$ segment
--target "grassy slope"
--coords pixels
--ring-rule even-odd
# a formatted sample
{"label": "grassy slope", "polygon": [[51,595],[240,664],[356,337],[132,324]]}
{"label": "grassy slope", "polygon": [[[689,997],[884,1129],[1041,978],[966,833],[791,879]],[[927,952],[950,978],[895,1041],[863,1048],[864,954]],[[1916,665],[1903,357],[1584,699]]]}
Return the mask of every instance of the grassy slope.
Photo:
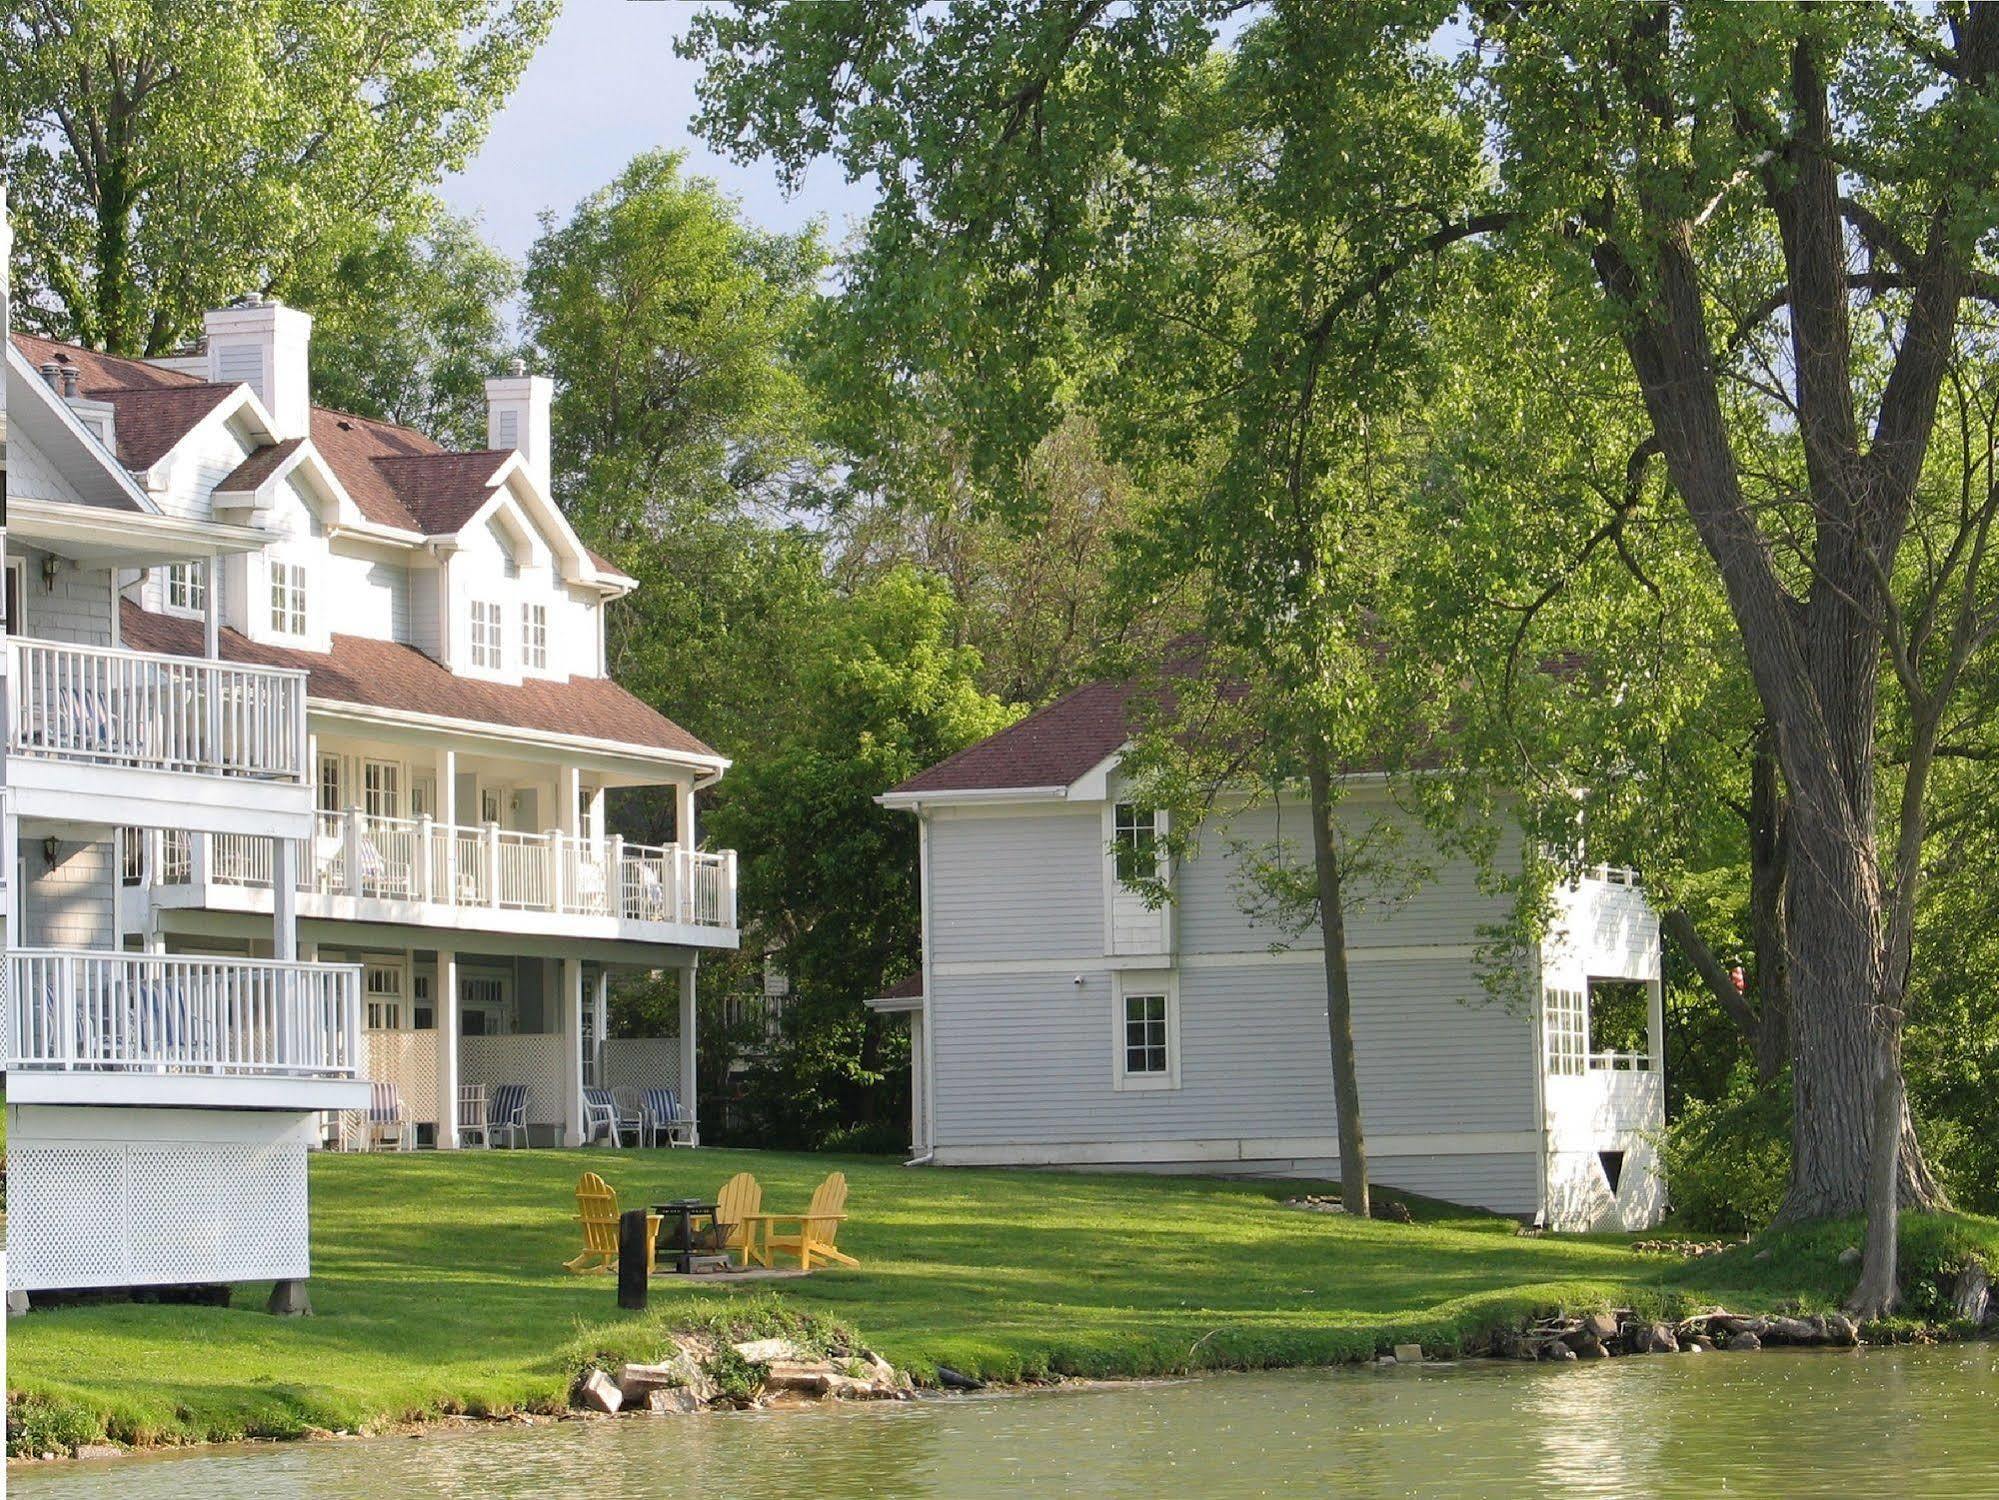
{"label": "grassy slope", "polygon": [[[11,1325],[8,1384],[124,1441],[144,1442],[293,1434],[308,1426],[361,1428],[444,1411],[560,1406],[578,1361],[591,1354],[646,1355],[663,1327],[736,1298],[745,1312],[770,1313],[772,1297],[717,1283],[655,1296],[647,1315],[617,1313],[611,1278],[568,1276],[559,1265],[575,1249],[571,1189],[583,1166],[604,1171],[628,1203],[710,1192],[739,1168],[757,1172],[769,1207],[801,1206],[825,1170],[848,1171],[853,1215],[840,1240],[865,1266],[776,1285],[777,1305],[856,1326],[891,1361],[925,1371],[940,1363],[1001,1379],[1038,1372],[1135,1375],[1195,1367],[1327,1363],[1371,1355],[1381,1344],[1409,1337],[1443,1349],[1535,1310],[1586,1305],[1671,1303],[1684,1292],[1740,1305],[1831,1301],[1850,1279],[1834,1261],[1851,1232],[1825,1231],[1766,1263],[1740,1251],[1694,1266],[1631,1253],[1617,1237],[1516,1237],[1513,1222],[1435,1207],[1410,1226],[1285,1211],[1274,1200],[1301,1186],[1130,1176],[907,1170],[883,1161],[712,1151],[611,1156],[600,1151],[314,1158],[314,1319],[282,1322],[261,1313],[262,1288],[241,1290],[236,1310],[119,1305],[39,1313]],[[1999,1223],[1954,1220],[1960,1232],[1999,1252]]]}

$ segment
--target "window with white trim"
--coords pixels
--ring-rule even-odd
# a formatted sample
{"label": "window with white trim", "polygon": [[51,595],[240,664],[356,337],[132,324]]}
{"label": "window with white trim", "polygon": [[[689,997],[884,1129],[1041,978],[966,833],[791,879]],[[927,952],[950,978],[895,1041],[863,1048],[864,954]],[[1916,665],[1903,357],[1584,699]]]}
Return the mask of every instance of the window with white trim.
{"label": "window with white trim", "polygon": [[193,562],[179,562],[168,565],[165,570],[164,589],[164,602],[167,610],[191,613],[202,613],[206,608],[207,567]]}
{"label": "window with white trim", "polygon": [[1131,803],[1120,803],[1115,806],[1113,838],[1117,879],[1121,885],[1129,886],[1156,878],[1158,867],[1158,810]]}
{"label": "window with white trim", "polygon": [[404,998],[404,969],[400,963],[369,963],[364,966],[365,1023],[368,1030],[403,1030]]}
{"label": "window with white trim", "polygon": [[1179,1080],[1177,981],[1171,973],[1132,973],[1117,975],[1114,1011],[1115,1033],[1114,1087],[1122,1091],[1178,1088]]}
{"label": "window with white trim", "polygon": [[400,793],[400,765],[396,763],[370,760],[364,765],[364,807],[369,820],[396,819],[401,816]]}
{"label": "window with white trim", "polygon": [[270,564],[271,596],[271,627],[275,633],[297,636],[306,635],[306,570],[303,564],[274,561]]}
{"label": "window with white trim", "polygon": [[1588,1010],[1585,991],[1578,989],[1549,987],[1544,992],[1544,1045],[1547,1071],[1551,1074],[1580,1076],[1586,1071],[1588,1044]]}
{"label": "window with white trim", "polygon": [[474,600],[471,604],[471,660],[474,667],[498,670],[503,666],[503,635],[501,607],[497,603]]}
{"label": "window with white trim", "polygon": [[319,759],[317,785],[317,808],[322,814],[339,815],[345,808],[345,787],[342,758],[335,753],[322,753]]}
{"label": "window with white trim", "polygon": [[522,664],[525,669],[545,670],[547,666],[547,610],[544,604],[524,603],[522,607]]}

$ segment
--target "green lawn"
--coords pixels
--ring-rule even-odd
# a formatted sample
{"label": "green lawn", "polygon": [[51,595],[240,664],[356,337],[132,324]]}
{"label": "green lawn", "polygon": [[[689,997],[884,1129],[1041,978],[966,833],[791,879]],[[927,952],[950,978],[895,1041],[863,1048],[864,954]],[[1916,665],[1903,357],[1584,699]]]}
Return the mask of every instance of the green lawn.
{"label": "green lawn", "polygon": [[[559,1408],[579,1363],[595,1355],[643,1357],[659,1349],[662,1330],[721,1307],[754,1322],[801,1313],[847,1324],[893,1362],[927,1374],[939,1363],[998,1379],[1040,1372],[1103,1375],[1348,1361],[1405,1338],[1442,1350],[1523,1315],[1564,1305],[1671,1304],[1688,1295],[1763,1307],[1785,1299],[1826,1306],[1847,1287],[1835,1259],[1851,1230],[1821,1229],[1763,1263],[1744,1249],[1696,1266],[1632,1253],[1618,1237],[1518,1237],[1513,1222],[1425,1204],[1412,1225],[1286,1211],[1276,1200],[1305,1186],[1143,1176],[906,1169],[884,1160],[720,1151],[611,1154],[601,1151],[314,1157],[312,1167],[315,1318],[279,1321],[262,1313],[264,1288],[239,1288],[236,1310],[113,1304],[34,1314],[9,1325],[8,1387],[38,1431],[22,1440],[170,1442],[377,1426],[443,1412]],[[711,1283],[656,1295],[646,1315],[616,1310],[613,1278],[567,1275],[560,1263],[576,1249],[571,1190],[584,1166],[603,1172],[628,1203],[712,1192],[737,1169],[757,1172],[768,1208],[802,1207],[819,1177],[837,1165],[852,1182],[842,1245],[864,1264],[762,1289]],[[1999,1251],[1999,1223],[1956,1219],[1915,1227],[1932,1255],[1968,1237]]]}

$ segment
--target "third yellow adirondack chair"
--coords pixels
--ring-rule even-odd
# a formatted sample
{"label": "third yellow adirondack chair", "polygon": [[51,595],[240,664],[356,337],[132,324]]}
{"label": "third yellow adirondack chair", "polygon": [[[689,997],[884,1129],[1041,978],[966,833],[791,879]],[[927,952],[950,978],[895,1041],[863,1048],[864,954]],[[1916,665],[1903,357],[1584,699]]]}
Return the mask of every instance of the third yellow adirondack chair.
{"label": "third yellow adirondack chair", "polygon": [[722,1251],[740,1251],[743,1266],[749,1265],[754,1243],[756,1225],[748,1221],[760,1211],[762,1189],[753,1174],[742,1172],[729,1179],[717,1194],[714,1219]]}
{"label": "third yellow adirondack chair", "polygon": [[[576,1190],[578,1218],[583,1228],[585,1247],[581,1254],[564,1264],[572,1272],[609,1272],[616,1269],[619,1258],[619,1207],[616,1192],[595,1172],[585,1172],[579,1179]],[[655,1241],[661,1220],[659,1215],[648,1213],[646,1232],[646,1258],[648,1275],[653,1270]]]}
{"label": "third yellow adirondack chair", "polygon": [[[756,1257],[768,1267],[774,1252],[782,1250],[797,1254],[802,1269],[809,1271],[815,1256],[854,1268],[860,1262],[834,1247],[840,1222],[845,1218],[847,1183],[843,1173],[833,1172],[815,1189],[809,1209],[803,1214],[745,1214],[745,1222],[763,1229],[761,1250]],[[778,1234],[775,1227],[782,1223],[797,1223],[798,1233]]]}

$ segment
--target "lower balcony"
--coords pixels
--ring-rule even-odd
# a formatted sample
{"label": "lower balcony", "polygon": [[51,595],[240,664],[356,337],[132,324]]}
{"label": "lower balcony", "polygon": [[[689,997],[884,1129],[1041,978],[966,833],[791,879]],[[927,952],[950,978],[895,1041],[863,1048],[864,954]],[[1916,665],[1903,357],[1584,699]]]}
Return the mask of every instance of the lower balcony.
{"label": "lower balcony", "polygon": [[[309,859],[300,860],[299,916],[486,932],[525,933],[712,947],[736,946],[736,852],[631,844],[618,839],[440,824],[430,819],[378,818],[353,810],[319,814]],[[127,868],[127,878],[146,880],[155,906],[268,913],[272,905],[271,841],[231,834],[160,836],[146,865]]]}
{"label": "lower balcony", "polygon": [[9,1104],[157,1105],[309,1111],[362,1107],[367,1100],[361,1033],[361,970],[355,965],[54,949],[9,949],[5,960],[8,1092]]}

